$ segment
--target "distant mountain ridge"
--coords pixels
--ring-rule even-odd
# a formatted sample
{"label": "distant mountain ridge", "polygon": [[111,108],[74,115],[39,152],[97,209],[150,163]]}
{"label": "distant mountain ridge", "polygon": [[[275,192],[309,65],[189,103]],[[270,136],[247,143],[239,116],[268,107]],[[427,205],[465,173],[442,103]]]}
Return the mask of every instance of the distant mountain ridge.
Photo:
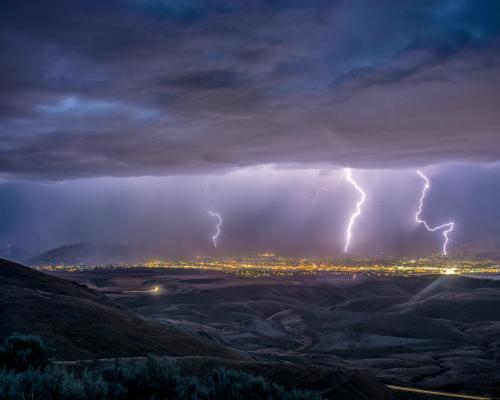
{"label": "distant mountain ridge", "polygon": [[104,244],[76,243],[78,244],[63,245],[53,249],[48,250],[34,257],[30,260],[32,264],[109,264],[132,263],[137,263],[145,260],[141,255],[145,251],[137,246],[122,244]]}

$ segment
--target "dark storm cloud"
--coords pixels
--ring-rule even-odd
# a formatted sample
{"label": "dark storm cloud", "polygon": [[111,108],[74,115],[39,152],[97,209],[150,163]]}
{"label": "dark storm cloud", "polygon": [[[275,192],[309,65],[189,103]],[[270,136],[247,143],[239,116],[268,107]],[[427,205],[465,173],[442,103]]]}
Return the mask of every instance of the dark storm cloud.
{"label": "dark storm cloud", "polygon": [[218,69],[220,70],[202,71],[197,71],[171,79],[167,79],[164,83],[171,86],[193,90],[202,90],[217,89],[237,87],[241,86],[242,80],[238,73],[227,69]]}
{"label": "dark storm cloud", "polygon": [[0,8],[0,171],[5,174],[49,178],[91,176],[195,173],[265,163],[332,164],[360,167],[402,167],[446,161],[496,161],[500,159],[499,112],[500,4],[496,1],[430,1],[410,2],[388,1],[224,1],[122,0],[118,1],[74,0],[43,2],[3,2]]}

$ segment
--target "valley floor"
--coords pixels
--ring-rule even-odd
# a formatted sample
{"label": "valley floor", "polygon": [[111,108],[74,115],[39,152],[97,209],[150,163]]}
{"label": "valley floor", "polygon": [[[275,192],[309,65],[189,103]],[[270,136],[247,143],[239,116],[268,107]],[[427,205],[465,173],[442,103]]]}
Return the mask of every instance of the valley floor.
{"label": "valley floor", "polygon": [[280,361],[350,368],[364,371],[388,384],[495,396],[500,384],[500,281],[493,279],[477,279],[455,276],[385,277],[347,277],[328,275],[248,278],[213,272],[152,269],[139,269],[122,271],[56,272],[57,276],[80,282],[143,314],[180,327],[229,346],[261,360]]}

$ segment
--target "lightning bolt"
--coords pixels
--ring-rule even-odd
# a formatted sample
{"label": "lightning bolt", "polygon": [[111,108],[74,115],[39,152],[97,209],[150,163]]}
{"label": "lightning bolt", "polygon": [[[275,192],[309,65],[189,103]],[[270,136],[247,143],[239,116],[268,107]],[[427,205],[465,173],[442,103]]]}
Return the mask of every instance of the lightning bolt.
{"label": "lightning bolt", "polygon": [[353,185],[355,189],[359,192],[361,196],[357,203],[355,213],[352,214],[349,221],[346,232],[346,242],[344,252],[347,253],[350,246],[352,235],[352,228],[356,219],[361,215],[362,207],[363,203],[365,202],[366,196],[365,192],[363,190],[352,177],[351,168],[345,168],[346,177],[347,181]]}
{"label": "lightning bolt", "polygon": [[420,215],[422,212],[423,207],[423,203],[427,193],[430,188],[430,182],[428,178],[419,170],[417,170],[417,173],[425,182],[423,190],[419,200],[419,205],[418,210],[415,216],[415,221],[419,224],[423,224],[429,232],[433,232],[439,230],[443,230],[442,233],[445,239],[442,249],[442,254],[446,256],[448,251],[446,250],[449,239],[448,234],[452,232],[454,228],[454,222],[450,222],[434,227],[430,227],[426,221],[421,219]]}
{"label": "lightning bolt", "polygon": [[212,217],[217,217],[219,221],[216,226],[217,232],[213,235],[211,239],[212,239],[215,248],[216,246],[217,248],[217,239],[219,236],[221,232],[220,229],[222,223],[222,219],[220,214],[215,212],[209,211],[208,210],[209,215],[214,216]]}
{"label": "lightning bolt", "polygon": [[319,187],[314,197],[312,198],[311,203],[312,208],[315,209],[317,208],[317,204],[320,196],[322,192],[332,192],[333,190],[333,189],[325,187]]}
{"label": "lightning bolt", "polygon": [[203,192],[203,196],[206,197],[207,195],[207,194],[209,187],[209,177],[207,176],[205,180]]}

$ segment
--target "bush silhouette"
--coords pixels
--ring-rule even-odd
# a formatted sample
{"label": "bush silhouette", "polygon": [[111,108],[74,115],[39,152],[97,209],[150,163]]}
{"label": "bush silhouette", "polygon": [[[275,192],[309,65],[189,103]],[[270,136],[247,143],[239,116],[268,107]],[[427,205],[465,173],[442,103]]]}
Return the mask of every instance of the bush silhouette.
{"label": "bush silhouette", "polygon": [[229,370],[222,368],[218,368],[212,372],[208,380],[208,393],[207,400],[230,400],[237,399],[260,400],[281,400],[284,395],[284,389],[273,383],[268,382],[264,378],[233,370]]}
{"label": "bush silhouette", "polygon": [[150,355],[144,363],[121,366],[116,365],[112,368],[108,369],[103,372],[103,378],[114,385],[118,385],[126,389],[127,393],[126,398],[145,398],[153,400],[179,399],[180,385],[182,379],[178,368],[171,363],[165,360],[158,359]]}
{"label": "bush silhouette", "polygon": [[40,337],[31,335],[12,335],[5,339],[2,346],[0,346],[0,368],[17,372],[21,372],[30,369],[43,369],[48,365],[49,365],[52,353],[43,343]]}
{"label": "bush silhouette", "polygon": [[0,399],[5,400],[33,399],[56,400],[86,400],[87,398],[83,396],[82,384],[74,375],[61,368],[49,367],[44,370],[28,370],[18,373],[11,371],[0,371]]}

